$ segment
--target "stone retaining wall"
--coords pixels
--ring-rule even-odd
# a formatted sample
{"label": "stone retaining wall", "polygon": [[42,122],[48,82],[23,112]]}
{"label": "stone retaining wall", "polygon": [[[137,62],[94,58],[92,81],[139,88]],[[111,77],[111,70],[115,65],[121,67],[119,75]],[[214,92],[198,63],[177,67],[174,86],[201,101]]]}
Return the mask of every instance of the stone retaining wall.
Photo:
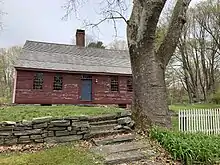
{"label": "stone retaining wall", "polygon": [[86,139],[90,134],[91,129],[90,122],[97,122],[105,120],[117,120],[118,126],[115,128],[117,129],[129,127],[131,128],[134,124],[130,117],[130,112],[123,112],[114,115],[110,115],[91,117],[81,116],[75,117],[71,117],[55,118],[50,116],[46,117],[36,118],[31,121],[22,121],[18,122],[6,121],[0,123],[0,145],[26,144],[27,143],[56,143],[67,142]]}

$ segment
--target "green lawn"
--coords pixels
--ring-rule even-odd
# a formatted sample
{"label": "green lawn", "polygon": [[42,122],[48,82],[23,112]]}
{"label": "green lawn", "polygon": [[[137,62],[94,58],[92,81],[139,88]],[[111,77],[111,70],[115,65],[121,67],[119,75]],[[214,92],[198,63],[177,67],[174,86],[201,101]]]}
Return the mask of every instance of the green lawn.
{"label": "green lawn", "polygon": [[[66,116],[74,116],[85,115],[92,116],[106,114],[111,114],[122,111],[124,110],[117,108],[93,107],[88,107],[74,106],[69,105],[67,106],[18,106],[4,107],[0,107],[0,121],[10,121],[8,120],[15,121],[26,120],[30,120],[33,118],[45,116],[61,117]],[[170,109],[176,111],[180,109],[201,109],[216,108],[220,108],[220,105],[216,104],[200,104],[184,105],[178,104],[180,105],[173,105],[169,106]],[[178,127],[178,121],[177,117],[173,117],[172,120],[173,126],[177,131]]]}
{"label": "green lawn", "polygon": [[41,151],[34,153],[13,154],[5,155],[0,155],[0,165],[96,165],[94,164],[100,165],[100,158],[91,154],[90,152],[85,149],[83,149],[79,147],[74,147],[74,145],[70,145],[66,146],[65,145],[61,145],[56,147],[42,151]]}
{"label": "green lawn", "polygon": [[171,105],[169,106],[170,110],[179,111],[177,110],[190,109],[205,109],[216,108],[220,108],[220,104],[188,104],[184,105],[182,104],[179,104],[175,105]]}
{"label": "green lawn", "polygon": [[73,116],[86,115],[91,116],[107,114],[110,114],[122,111],[122,109],[116,108],[95,107],[89,107],[71,106],[11,106],[7,107],[0,107],[0,121],[15,121],[26,120],[30,120],[37,117],[50,116],[56,117]]}
{"label": "green lawn", "polygon": [[179,126],[178,117],[174,116],[172,118],[171,116],[172,125],[172,129],[178,131],[179,130]]}

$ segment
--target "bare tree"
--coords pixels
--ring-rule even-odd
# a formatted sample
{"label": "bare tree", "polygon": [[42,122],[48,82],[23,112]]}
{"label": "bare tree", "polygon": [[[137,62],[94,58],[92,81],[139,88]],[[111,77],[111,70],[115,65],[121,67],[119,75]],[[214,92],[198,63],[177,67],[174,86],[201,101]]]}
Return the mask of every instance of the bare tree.
{"label": "bare tree", "polygon": [[[179,68],[177,72],[181,75],[180,78],[183,83],[183,85],[187,92],[188,93],[189,101],[192,102],[204,101],[205,102],[209,101],[209,97],[215,92],[217,78],[216,73],[218,72],[219,60],[219,39],[218,31],[215,27],[219,26],[216,21],[216,9],[219,4],[216,0],[211,2],[208,0],[200,3],[195,7],[190,10],[188,14],[188,21],[184,29],[177,51],[177,58],[182,65],[182,68]],[[219,14],[220,10],[217,10]]]}
{"label": "bare tree", "polygon": [[[21,48],[19,47],[10,47],[12,48],[4,49],[0,49],[0,92],[0,98],[2,98],[3,98],[4,102],[9,100],[10,99],[12,95],[13,85],[13,78],[14,70],[13,66],[15,58],[17,57],[21,50]],[[1,99],[0,100],[1,103]]]}
{"label": "bare tree", "polygon": [[110,49],[121,50],[128,50],[128,46],[126,42],[127,41],[121,40],[115,40],[108,45],[108,46]]}
{"label": "bare tree", "polygon": [[90,42],[87,46],[87,47],[94,48],[105,49],[105,46],[104,46],[102,41],[98,41],[96,42]]}
{"label": "bare tree", "polygon": [[[149,0],[145,1],[141,0],[133,0],[133,6],[131,15],[129,19],[126,19],[123,15],[124,9],[126,8],[125,1],[119,0],[106,0],[107,8],[103,11],[105,18],[101,20],[96,24],[92,24],[96,26],[104,21],[109,19],[113,21],[113,25],[117,32],[116,23],[116,19],[123,19],[127,25],[127,39],[130,56],[133,79],[133,96],[132,113],[137,126],[142,130],[146,130],[150,126],[154,124],[166,127],[171,127],[171,120],[168,111],[167,98],[165,80],[165,69],[177,46],[181,33],[183,27],[186,22],[186,13],[191,0],[177,0],[170,19],[168,28],[162,41],[158,48],[155,48],[156,43],[155,41],[157,25],[162,11],[167,0]],[[70,7],[76,5],[76,0],[69,0]]]}
{"label": "bare tree", "polygon": [[3,25],[2,22],[2,17],[4,13],[3,13],[1,9],[2,1],[0,1],[0,28],[1,30]]}

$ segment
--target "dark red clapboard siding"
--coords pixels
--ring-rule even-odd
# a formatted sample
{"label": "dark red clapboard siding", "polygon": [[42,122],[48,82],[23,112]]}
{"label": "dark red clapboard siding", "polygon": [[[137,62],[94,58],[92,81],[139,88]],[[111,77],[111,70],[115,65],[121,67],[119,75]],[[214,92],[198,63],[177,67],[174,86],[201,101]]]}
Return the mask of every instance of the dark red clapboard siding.
{"label": "dark red clapboard siding", "polygon": [[53,85],[54,75],[57,73],[51,72],[44,72],[44,82],[42,90],[33,90],[33,79],[36,72],[33,71],[17,70],[17,79],[15,97],[15,103],[20,104],[84,104],[82,103],[89,104],[131,104],[132,93],[127,91],[127,82],[128,76],[119,76],[119,92],[110,92],[110,83],[111,77],[108,75],[92,75],[92,102],[86,102],[80,100],[81,82],[81,75],[72,73],[63,73],[63,91],[53,91]]}

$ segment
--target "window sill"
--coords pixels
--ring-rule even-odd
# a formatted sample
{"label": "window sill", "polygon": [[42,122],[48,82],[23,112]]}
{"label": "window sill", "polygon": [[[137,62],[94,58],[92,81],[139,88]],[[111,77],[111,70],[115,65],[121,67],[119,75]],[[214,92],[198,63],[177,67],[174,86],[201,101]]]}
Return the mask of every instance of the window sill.
{"label": "window sill", "polygon": [[53,90],[53,92],[62,92],[64,90]]}
{"label": "window sill", "polygon": [[42,89],[31,89],[34,91],[45,91]]}

